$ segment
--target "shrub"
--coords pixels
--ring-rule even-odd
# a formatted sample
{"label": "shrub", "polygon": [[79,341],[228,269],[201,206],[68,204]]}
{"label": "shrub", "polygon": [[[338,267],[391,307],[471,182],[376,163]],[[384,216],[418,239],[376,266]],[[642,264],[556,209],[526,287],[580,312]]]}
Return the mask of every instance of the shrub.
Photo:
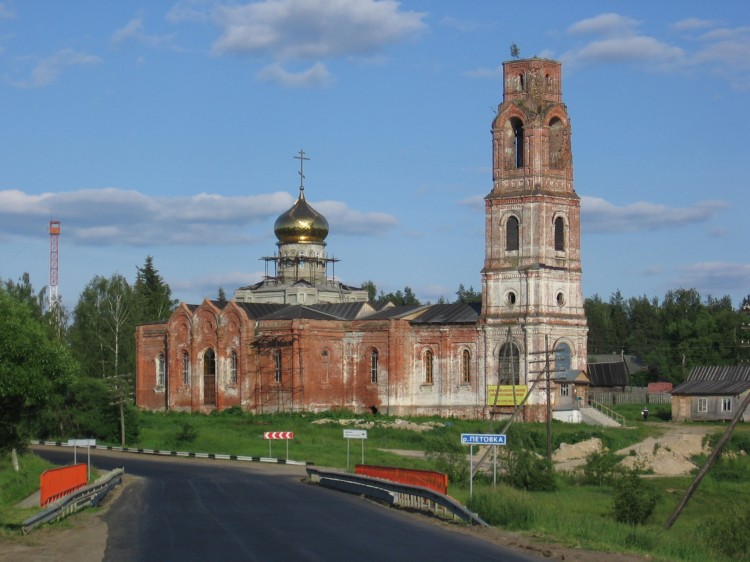
{"label": "shrub", "polygon": [[634,528],[647,522],[653,513],[658,500],[658,496],[655,490],[641,478],[641,472],[638,468],[627,471],[616,483],[613,504],[614,517],[616,521],[629,524]]}
{"label": "shrub", "polygon": [[495,525],[514,530],[524,530],[532,528],[536,518],[534,509],[526,493],[504,486],[499,486],[491,490],[475,494],[467,503],[467,507],[478,514],[486,522],[491,525]]}
{"label": "shrub", "polygon": [[583,483],[600,486],[614,483],[623,473],[623,468],[619,463],[622,457],[608,450],[599,452],[595,451],[589,454],[586,458],[586,463],[583,468]]}
{"label": "shrub", "polygon": [[750,550],[750,535],[747,531],[750,526],[750,507],[735,504],[730,506],[721,513],[709,519],[702,528],[701,535],[706,544],[715,552],[720,553],[731,559],[740,560],[748,560],[748,554]]}
{"label": "shrub", "polygon": [[505,480],[512,486],[516,488],[531,491],[555,491],[557,487],[553,465],[548,459],[539,457],[529,450],[516,448],[509,450],[505,457],[506,471]]}
{"label": "shrub", "polygon": [[178,444],[185,443],[191,443],[195,441],[198,435],[198,431],[196,427],[188,421],[182,423],[181,429],[177,435],[176,435],[175,439]]}
{"label": "shrub", "polygon": [[464,486],[468,485],[470,476],[469,471],[469,463],[466,457],[467,452],[466,447],[460,444],[460,440],[450,432],[447,432],[434,437],[429,440],[425,450],[426,456],[434,462],[436,470],[444,473],[448,475],[449,482],[458,486]]}

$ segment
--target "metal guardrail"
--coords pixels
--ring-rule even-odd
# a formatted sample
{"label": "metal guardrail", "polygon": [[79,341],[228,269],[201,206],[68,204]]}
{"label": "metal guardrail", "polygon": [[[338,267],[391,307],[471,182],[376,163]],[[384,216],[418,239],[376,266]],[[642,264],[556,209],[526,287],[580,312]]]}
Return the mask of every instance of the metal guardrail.
{"label": "metal guardrail", "polygon": [[320,485],[346,492],[365,496],[394,506],[431,512],[439,516],[447,518],[458,519],[466,523],[487,527],[490,526],[476,514],[471,512],[465,507],[448,496],[441,494],[430,489],[352,474],[326,471],[308,467],[307,472],[311,481]]}
{"label": "metal guardrail", "polygon": [[591,398],[589,398],[589,405],[603,414],[619,423],[622,427],[626,427],[626,421],[624,417],[616,412],[608,408],[602,404]]}
{"label": "metal guardrail", "polygon": [[121,483],[124,472],[124,468],[118,468],[97,479],[94,483],[83,488],[51,504],[45,509],[22,522],[22,533],[27,534],[40,525],[45,523],[62,519],[86,507],[98,505],[108,492]]}

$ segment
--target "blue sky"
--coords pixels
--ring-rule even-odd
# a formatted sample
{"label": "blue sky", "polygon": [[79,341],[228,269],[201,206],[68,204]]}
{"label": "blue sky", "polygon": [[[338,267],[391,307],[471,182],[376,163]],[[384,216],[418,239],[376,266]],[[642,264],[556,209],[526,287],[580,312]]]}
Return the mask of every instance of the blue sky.
{"label": "blue sky", "polygon": [[49,283],[49,219],[60,220],[59,288],[64,304],[72,309],[85,285],[96,275],[124,274],[131,282],[148,254],[180,300],[195,303],[261,279],[264,257],[276,250],[273,221],[295,201],[299,185],[297,152],[306,150],[306,199],[329,220],[328,253],[338,259],[336,277],[353,286],[370,279],[385,293],[410,286],[422,301],[453,300],[459,284],[480,289],[484,250],[484,196],[492,189],[490,124],[502,96],[501,67],[515,41],[523,57],[544,56],[563,62],[563,97],[571,116],[575,187],[582,200],[583,294],[661,297],[671,288],[697,288],[704,297],[730,295],[735,305],[750,292],[749,180],[746,168],[750,151],[750,13],[744,1],[564,2],[312,0],[224,1],[0,1],[0,278],[16,280],[27,271],[37,289]]}

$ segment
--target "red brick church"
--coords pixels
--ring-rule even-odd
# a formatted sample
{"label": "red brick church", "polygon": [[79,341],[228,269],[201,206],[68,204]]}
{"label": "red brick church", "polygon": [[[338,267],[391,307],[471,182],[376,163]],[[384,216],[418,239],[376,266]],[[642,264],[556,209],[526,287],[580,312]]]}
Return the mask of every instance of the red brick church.
{"label": "red brick church", "polygon": [[146,324],[136,328],[136,403],[142,409],[208,412],[234,407],[253,412],[318,411],[343,408],[358,412],[380,412],[393,415],[430,414],[478,418],[504,414],[523,400],[525,419],[541,419],[545,416],[548,384],[556,409],[573,405],[586,364],[586,325],[581,287],[580,199],[574,190],[569,119],[561,94],[561,65],[556,61],[535,58],[504,62],[504,94],[492,127],[493,185],[485,200],[485,259],[482,267],[482,304],[447,304],[379,308],[367,301],[367,291],[342,284],[333,274],[336,260],[326,254],[327,220],[305,201],[303,170],[298,199],[276,222],[277,251],[265,259],[266,274],[262,282],[236,290],[232,302],[205,301],[198,305],[181,303],[166,322]]}

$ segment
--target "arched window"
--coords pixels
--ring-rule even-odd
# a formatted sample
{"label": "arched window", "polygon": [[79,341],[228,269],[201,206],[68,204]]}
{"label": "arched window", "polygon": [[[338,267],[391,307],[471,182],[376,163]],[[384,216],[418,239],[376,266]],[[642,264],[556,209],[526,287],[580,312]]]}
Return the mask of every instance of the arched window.
{"label": "arched window", "polygon": [[565,132],[563,123],[559,118],[555,117],[550,121],[549,128],[549,151],[550,167],[554,169],[560,169],[564,168],[564,144],[565,146],[564,137]]}
{"label": "arched window", "polygon": [[513,164],[516,169],[522,168],[524,165],[524,131],[523,124],[518,118],[512,118],[510,122],[513,132],[513,151],[514,157]]}
{"label": "arched window", "polygon": [[570,370],[571,366],[571,351],[569,345],[565,343],[561,343],[557,345],[555,352],[555,371],[566,371]]}
{"label": "arched window", "polygon": [[423,356],[423,362],[424,380],[425,384],[433,384],[433,354],[431,350],[426,350]]}
{"label": "arched window", "polygon": [[273,352],[274,372],[274,379],[276,383],[280,383],[282,378],[282,358],[280,349]]}
{"label": "arched window", "polygon": [[564,221],[562,217],[557,217],[554,222],[554,241],[555,251],[565,251],[565,225]]}
{"label": "arched window", "polygon": [[464,349],[461,353],[461,382],[465,384],[471,382],[471,355],[468,349]]}
{"label": "arched window", "polygon": [[190,384],[190,360],[188,352],[183,352],[181,360],[182,379],[182,383],[185,387]]}
{"label": "arched window", "polygon": [[509,216],[506,222],[506,251],[519,251],[519,222],[517,217],[513,216]]}
{"label": "arched window", "polygon": [[159,354],[156,361],[156,387],[164,387],[166,380],[166,363],[165,359],[164,354]]}
{"label": "arched window", "polygon": [[330,379],[330,370],[329,351],[324,349],[321,353],[322,375],[322,382],[328,383]]}
{"label": "arched window", "polygon": [[500,350],[499,359],[499,385],[516,385],[520,384],[520,354],[518,346],[513,343],[509,344],[505,343]]}
{"label": "arched window", "polygon": [[204,354],[203,368],[204,404],[209,405],[216,405],[216,357],[214,352],[212,349],[208,349]]}
{"label": "arched window", "polygon": [[373,349],[370,356],[370,366],[371,384],[377,384],[378,380],[378,351],[375,349]]}
{"label": "arched window", "polygon": [[233,349],[230,354],[229,360],[229,384],[237,384],[238,376],[238,359],[237,354]]}

